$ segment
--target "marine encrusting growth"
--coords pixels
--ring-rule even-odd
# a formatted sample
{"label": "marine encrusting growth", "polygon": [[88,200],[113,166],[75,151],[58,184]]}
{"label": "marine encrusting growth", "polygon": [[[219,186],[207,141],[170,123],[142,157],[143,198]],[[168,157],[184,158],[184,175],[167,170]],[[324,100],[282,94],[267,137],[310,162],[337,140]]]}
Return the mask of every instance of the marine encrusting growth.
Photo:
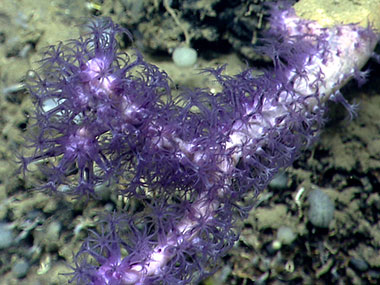
{"label": "marine encrusting growth", "polygon": [[38,130],[30,140],[29,147],[34,149],[33,155],[22,159],[25,170],[32,163],[39,162],[39,166],[47,181],[40,186],[41,190],[79,196],[95,196],[100,187],[110,187],[139,205],[131,212],[115,213],[104,218],[99,225],[99,232],[92,231],[75,257],[72,282],[80,284],[183,284],[198,281],[214,271],[218,260],[237,240],[238,232],[234,227],[236,219],[246,216],[255,201],[245,199],[250,191],[261,192],[280,169],[289,166],[316,137],[324,121],[325,103],[329,99],[341,102],[354,114],[353,109],[339,92],[339,88],[352,77],[362,78],[364,74],[359,71],[369,57],[378,39],[372,28],[362,28],[356,25],[343,25],[331,28],[322,28],[317,23],[300,19],[291,7],[283,11],[274,9],[269,33],[261,50],[273,60],[274,68],[257,77],[248,69],[234,76],[223,75],[223,67],[202,71],[219,83],[220,91],[215,95],[205,88],[187,89],[176,95],[170,88],[170,80],[165,72],[146,62],[138,51],[132,56],[119,50],[117,36],[130,33],[107,19],[93,21],[88,36],[49,47],[42,58],[40,70],[31,73],[26,83],[35,103],[35,122],[31,129]]}

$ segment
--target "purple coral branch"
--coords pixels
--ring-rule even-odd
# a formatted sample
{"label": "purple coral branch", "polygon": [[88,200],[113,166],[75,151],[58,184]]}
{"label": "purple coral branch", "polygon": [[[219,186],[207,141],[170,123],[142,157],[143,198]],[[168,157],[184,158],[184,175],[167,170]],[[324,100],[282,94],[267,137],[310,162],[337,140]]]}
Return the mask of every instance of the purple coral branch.
{"label": "purple coral branch", "polygon": [[[246,214],[252,203],[245,207],[240,202],[252,188],[258,193],[267,185],[280,168],[290,166],[301,150],[313,141],[323,123],[326,101],[330,99],[342,102],[353,112],[351,108],[340,94],[339,89],[360,70],[370,56],[378,40],[377,35],[369,28],[365,29],[355,25],[342,25],[331,28],[322,28],[318,23],[299,19],[291,8],[284,11],[273,11],[271,37],[263,51],[273,59],[275,69],[255,78],[249,69],[234,77],[222,76],[223,68],[206,71],[218,81],[222,90],[215,95],[204,89],[186,90],[179,96],[172,95],[166,74],[144,61],[138,52],[135,59],[117,51],[116,35],[126,32],[109,21],[94,22],[91,36],[64,46],[52,47],[46,52],[40,73],[29,79],[29,89],[34,97],[36,106],[36,124],[40,131],[32,141],[36,150],[33,156],[24,158],[25,165],[42,160],[50,161],[43,169],[49,180],[42,188],[53,192],[70,192],[76,195],[95,195],[97,187],[106,183],[123,185],[121,192],[128,197],[139,199],[145,209],[132,215],[110,216],[102,225],[102,233],[88,238],[77,255],[73,281],[89,284],[162,284],[186,283],[205,276],[215,265],[216,260],[230,248],[238,236],[233,226],[237,216]],[[51,99],[57,104],[47,110],[46,103]],[[123,257],[123,249],[128,254]]]}
{"label": "purple coral branch", "polygon": [[[291,84],[290,90],[280,90],[285,86],[280,86],[274,92],[278,95],[274,98],[263,98],[260,114],[262,116],[254,116],[255,106],[245,105],[242,117],[248,118],[244,121],[236,121],[228,131],[229,135],[225,147],[228,156],[222,158],[219,167],[221,172],[230,174],[244,154],[243,149],[260,141],[260,146],[255,145],[256,152],[265,147],[268,142],[264,136],[272,137],[268,132],[276,132],[284,126],[290,126],[289,121],[293,120],[292,111],[303,117],[323,116],[319,112],[324,110],[323,103],[332,97],[349,79],[353,77],[355,72],[363,66],[370,56],[376,42],[374,36],[370,30],[364,30],[354,25],[341,26],[328,29],[323,28],[314,22],[309,22],[298,18],[291,9],[277,15],[273,20],[285,40],[294,41],[304,41],[307,48],[307,54],[302,60],[301,64],[286,71],[284,75]],[[166,247],[176,246],[185,240],[190,241],[196,238],[197,232],[196,227],[197,221],[185,216],[173,231],[169,233],[165,243],[154,248],[149,258],[140,263],[134,264],[122,275],[123,284],[144,284],[145,277],[157,274],[174,255],[167,252]],[[207,221],[212,219],[214,212],[218,207],[217,199],[203,201],[207,194],[202,193],[197,201],[192,204],[192,210],[200,217]],[[180,145],[181,156],[187,156],[187,150],[191,149],[191,144],[175,139],[174,141]],[[284,157],[285,161],[292,161],[296,154],[297,150],[292,150],[286,155],[291,155],[291,159]],[[220,189],[218,195],[223,195],[224,190]],[[300,133],[294,125],[295,134]],[[227,187],[231,187],[230,182],[226,182]],[[191,161],[196,164],[196,158]],[[195,156],[201,157],[202,153]],[[303,75],[299,76],[300,71]],[[268,176],[267,181],[271,180]]]}

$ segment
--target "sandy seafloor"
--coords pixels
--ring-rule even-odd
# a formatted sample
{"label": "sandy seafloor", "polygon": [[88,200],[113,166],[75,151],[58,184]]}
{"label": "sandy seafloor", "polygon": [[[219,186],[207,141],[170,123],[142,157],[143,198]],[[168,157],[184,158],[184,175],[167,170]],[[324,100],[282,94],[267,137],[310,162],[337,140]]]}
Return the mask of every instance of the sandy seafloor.
{"label": "sandy seafloor", "polygon": [[[358,115],[351,123],[344,118],[347,114],[342,106],[331,105],[329,119],[319,141],[288,169],[284,173],[286,179],[281,187],[269,189],[259,196],[260,204],[242,224],[242,233],[239,241],[220,263],[220,270],[203,284],[293,284],[380,284],[380,278],[380,110],[380,66],[370,61],[371,73],[366,84],[360,88],[353,82],[341,91],[351,101],[360,103]],[[111,195],[108,201],[72,201],[68,199],[58,199],[32,190],[41,178],[36,172],[25,179],[16,173],[15,153],[23,147],[23,134],[28,122],[27,118],[33,108],[30,97],[19,84],[28,70],[37,66],[35,62],[40,58],[39,53],[45,46],[79,36],[78,25],[95,13],[106,15],[110,12],[116,21],[123,16],[117,11],[132,1],[104,1],[104,5],[97,5],[93,2],[64,0],[2,0],[0,6],[0,225],[11,233],[11,242],[0,248],[0,284],[34,284],[67,284],[67,277],[59,274],[70,271],[66,264],[72,260],[72,252],[77,250],[86,235],[86,230],[94,227],[98,214],[106,208],[116,208],[123,203]],[[174,66],[170,57],[164,53],[158,58],[147,53],[147,57],[167,71],[175,83],[196,86],[203,84],[203,77],[196,75],[196,69],[228,62],[229,66],[227,72],[231,74],[240,70],[245,65],[243,56],[229,51],[210,58],[201,56],[195,68],[182,69]],[[308,209],[307,194],[315,187],[322,189],[335,203],[335,217],[327,230],[315,229],[308,220]],[[294,242],[276,251],[270,248],[281,225],[289,226],[297,236]],[[210,1],[195,1],[200,8],[210,7]],[[171,37],[172,41],[166,41],[168,49],[175,45],[176,39]],[[160,0],[142,2],[152,5],[160,5]],[[15,273],[19,267],[25,267],[24,272]],[[305,189],[301,196],[300,188]],[[149,49],[154,50],[152,42]]]}

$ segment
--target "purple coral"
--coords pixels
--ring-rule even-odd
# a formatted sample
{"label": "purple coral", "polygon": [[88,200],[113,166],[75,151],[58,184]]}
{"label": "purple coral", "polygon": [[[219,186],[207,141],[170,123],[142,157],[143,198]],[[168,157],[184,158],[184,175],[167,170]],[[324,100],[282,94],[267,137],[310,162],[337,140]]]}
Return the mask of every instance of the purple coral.
{"label": "purple coral", "polygon": [[[41,167],[49,182],[41,187],[50,191],[68,191],[76,195],[93,195],[96,185],[107,183],[121,175],[121,167],[138,148],[136,139],[137,129],[147,122],[157,118],[158,110],[166,107],[161,99],[169,89],[167,76],[156,67],[148,64],[138,54],[133,61],[125,54],[119,53],[115,35],[127,32],[107,20],[103,21],[95,21],[89,26],[90,32],[88,37],[49,47],[44,54],[39,72],[30,73],[27,84],[36,106],[35,119],[35,126],[39,131],[31,140],[36,153],[31,157],[25,158],[26,164],[36,160],[49,161]],[[126,107],[130,100],[134,102],[133,107]],[[140,76],[131,75],[140,71]],[[53,107],[46,107],[53,103]],[[143,105],[144,111],[140,110]]]}
{"label": "purple coral", "polygon": [[[298,19],[291,9],[284,11],[274,11],[271,38],[263,50],[274,60],[274,68],[255,78],[249,69],[233,77],[223,75],[223,67],[203,71],[219,83],[221,91],[215,95],[206,89],[183,90],[180,95],[173,95],[169,87],[170,81],[166,74],[144,60],[138,52],[132,57],[119,51],[116,37],[127,32],[108,20],[94,21],[87,36],[48,49],[41,63],[41,69],[28,79],[28,85],[36,106],[35,128],[39,130],[30,142],[35,151],[32,156],[24,158],[24,165],[39,161],[48,182],[40,187],[45,190],[73,194],[77,196],[95,195],[99,185],[115,185],[122,194],[139,201],[140,207],[132,213],[116,214],[107,217],[100,225],[100,233],[92,232],[76,255],[72,281],[87,284],[184,284],[198,280],[213,272],[219,259],[239,237],[234,225],[236,218],[246,215],[252,204],[242,202],[252,188],[257,193],[264,189],[279,169],[290,165],[304,147],[313,141],[323,123],[324,103],[361,67],[363,59],[359,58],[340,65],[341,55],[357,55],[373,48],[376,39],[372,31],[352,26],[342,26],[339,34],[333,29],[320,28],[313,22]],[[366,38],[367,44],[335,47],[330,43],[347,39],[358,42]],[[48,110],[45,105],[52,99],[56,104]]]}

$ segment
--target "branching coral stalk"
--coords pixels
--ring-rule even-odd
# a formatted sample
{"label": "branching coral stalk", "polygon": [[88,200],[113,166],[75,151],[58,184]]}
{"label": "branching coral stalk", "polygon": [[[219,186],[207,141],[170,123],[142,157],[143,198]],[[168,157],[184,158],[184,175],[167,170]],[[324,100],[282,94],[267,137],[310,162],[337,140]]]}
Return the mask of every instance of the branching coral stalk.
{"label": "branching coral stalk", "polygon": [[[214,269],[217,261],[233,244],[238,235],[234,227],[235,218],[246,215],[253,203],[241,204],[252,187],[256,194],[264,189],[278,170],[291,164],[303,149],[314,140],[323,124],[327,100],[342,102],[353,115],[354,110],[338,91],[350,78],[365,76],[359,71],[369,58],[379,38],[370,27],[365,28],[352,24],[324,28],[319,23],[300,19],[291,7],[284,11],[273,8],[270,31],[262,51],[273,59],[274,69],[254,78],[250,69],[232,77],[223,75],[223,67],[205,71],[219,83],[221,91],[215,95],[206,89],[185,90],[178,96],[172,94],[166,74],[147,62],[137,53],[134,59],[118,51],[116,36],[125,31],[108,20],[93,23],[90,37],[48,49],[44,57],[41,70],[29,79],[29,89],[34,98],[36,107],[36,127],[41,131],[31,140],[35,151],[33,156],[23,158],[24,167],[35,161],[46,161],[42,169],[48,178],[42,189],[57,192],[68,192],[79,196],[96,194],[96,188],[101,185],[118,185],[122,194],[139,202],[143,210],[132,213],[111,215],[101,223],[101,234],[93,232],[76,256],[73,281],[89,284],[184,284],[203,278]],[[57,103],[47,110],[46,103],[51,100]]]}
{"label": "branching coral stalk", "polygon": [[[272,25],[276,27],[285,40],[292,44],[296,41],[300,41],[309,54],[302,59],[301,65],[297,65],[292,69],[284,71],[278,62],[278,71],[285,72],[280,76],[285,76],[287,81],[291,83],[290,90],[280,90],[285,87],[280,85],[275,98],[263,98],[260,117],[255,116],[253,111],[256,106],[246,106],[242,117],[249,118],[244,122],[236,121],[228,131],[229,135],[225,148],[230,155],[222,158],[219,165],[220,171],[227,174],[232,172],[244,154],[243,148],[260,141],[260,146],[255,145],[257,150],[263,149],[268,143],[263,136],[268,135],[268,130],[275,132],[284,126],[289,126],[288,120],[293,120],[288,112],[296,112],[299,116],[312,117],[316,114],[322,117],[324,108],[324,102],[331,99],[342,101],[347,104],[338,92],[341,87],[356,74],[369,58],[377,41],[371,30],[366,30],[354,25],[341,26],[328,29],[322,28],[318,23],[302,20],[295,15],[294,11],[290,9],[279,13],[272,19]],[[185,216],[173,231],[169,233],[166,242],[153,250],[149,258],[140,263],[131,265],[129,269],[124,275],[124,284],[143,284],[145,277],[157,274],[174,255],[166,252],[167,247],[179,245],[185,238],[188,242],[196,237],[197,233],[195,220]],[[201,194],[199,198],[192,206],[194,213],[207,221],[212,219],[213,215],[219,204],[216,199],[203,201],[206,194]],[[189,157],[188,153],[192,146],[178,138],[171,140],[178,144],[181,151],[180,156],[185,156],[195,164],[197,164],[197,157],[202,157],[202,152]],[[287,155],[292,155],[292,158],[283,158],[287,161],[292,161],[297,152],[290,151]],[[217,195],[223,195],[222,188]],[[269,175],[265,180],[270,181]],[[273,60],[280,60],[280,56]],[[295,134],[300,132],[295,129]],[[354,112],[353,108],[348,111]]]}
{"label": "branching coral stalk", "polygon": [[[354,112],[354,107],[350,107],[339,92],[340,88],[357,73],[370,57],[377,42],[376,37],[370,29],[364,29],[354,25],[344,25],[327,29],[321,27],[317,22],[311,22],[298,18],[292,9],[277,13],[272,20],[272,28],[276,27],[285,40],[294,45],[294,41],[300,41],[310,54],[301,59],[301,65],[285,71],[278,65],[279,71],[284,72],[287,81],[291,83],[290,90],[280,90],[285,87],[280,85],[275,98],[263,98],[260,117],[253,115],[254,106],[246,106],[242,116],[247,118],[245,122],[236,121],[228,132],[229,136],[225,146],[228,156],[222,158],[219,166],[222,173],[230,174],[244,155],[243,149],[260,141],[260,146],[254,145],[257,150],[263,149],[268,143],[263,136],[268,135],[268,130],[275,132],[284,126],[289,126],[288,120],[293,120],[288,112],[295,112],[304,117],[323,116],[324,104],[327,100],[338,100],[348,107],[350,113]],[[165,244],[154,248],[149,259],[130,267],[130,274],[126,274],[124,278],[125,284],[137,284],[143,280],[145,275],[149,276],[156,274],[166,263],[173,256],[164,249],[170,246],[174,246],[183,242],[182,239],[192,240],[197,236],[196,221],[186,216],[169,235]],[[212,219],[214,212],[218,206],[217,199],[204,201],[205,194],[201,194],[199,199],[192,206],[194,212],[207,221]],[[180,145],[181,156],[185,156],[195,164],[197,164],[196,157],[202,157],[202,152],[189,158],[186,150],[191,149],[191,145],[178,139],[173,140]],[[292,161],[297,152],[291,151],[287,154],[293,156],[289,159],[285,157],[285,161]],[[223,195],[223,189],[220,189],[218,195]],[[300,133],[295,127],[295,134]],[[269,175],[265,180],[270,181]]]}

